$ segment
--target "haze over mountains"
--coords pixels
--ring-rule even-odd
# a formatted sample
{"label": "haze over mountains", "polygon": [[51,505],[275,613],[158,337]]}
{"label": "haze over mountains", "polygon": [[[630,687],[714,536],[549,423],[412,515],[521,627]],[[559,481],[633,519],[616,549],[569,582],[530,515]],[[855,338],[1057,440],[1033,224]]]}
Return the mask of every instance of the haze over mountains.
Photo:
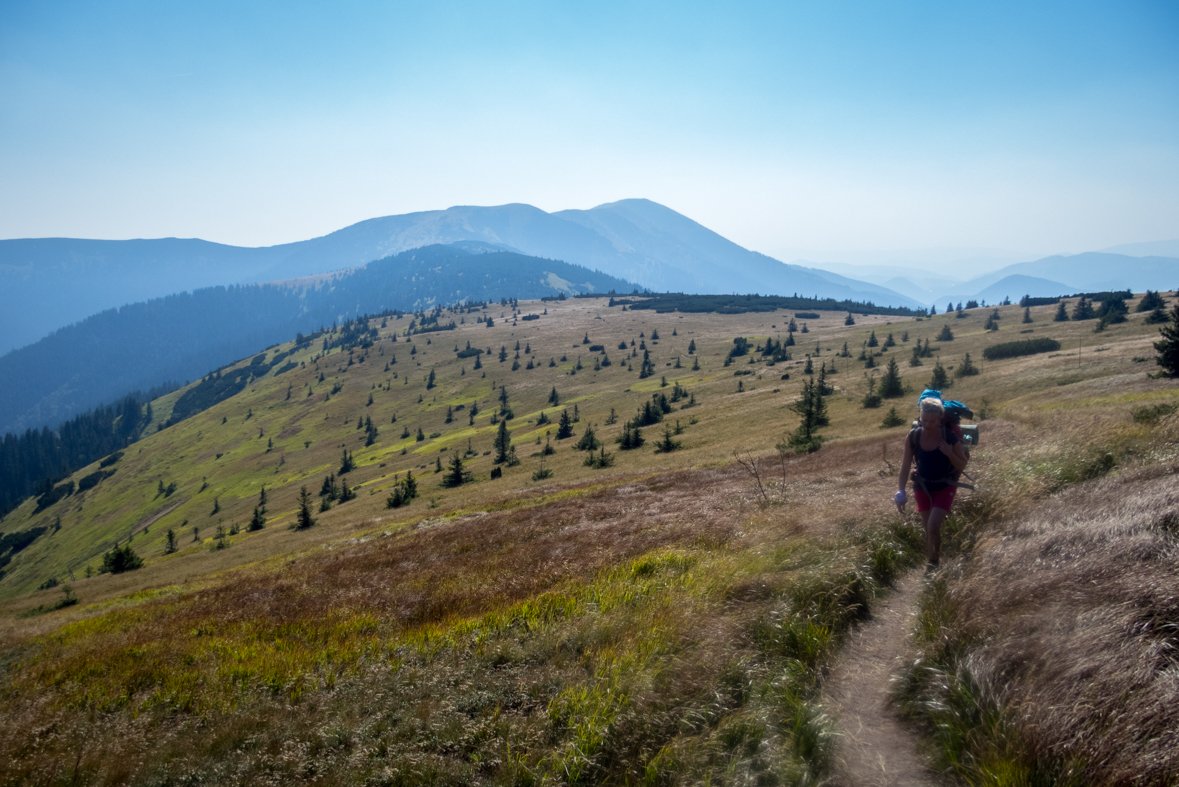
{"label": "haze over mountains", "polygon": [[391,310],[407,311],[463,301],[495,301],[509,297],[528,298],[633,289],[630,283],[578,266],[508,252],[485,243],[465,242],[414,249],[331,277],[312,277],[293,283],[206,288],[104,311],[0,358],[0,432],[52,425],[94,406],[171,381],[183,383],[268,346],[357,316]]}
{"label": "haze over mountains", "polygon": [[[1179,278],[1179,260],[1157,254],[1179,250],[1178,241],[1129,244],[1116,250],[1156,256],[1132,257],[1112,250],[1015,263],[963,282],[962,273],[1012,253],[979,249],[943,271],[901,265],[878,267],[832,263],[786,264],[740,246],[671,209],[645,199],[628,199],[585,210],[545,211],[523,204],[482,207],[465,206],[370,219],[318,238],[264,248],[242,248],[193,239],[107,241],[54,238],[0,241],[0,284],[5,307],[0,313],[0,432],[50,425],[134,390],[191,379],[299,331],[385,309],[415,310],[462,299],[528,298],[593,291],[645,289],[694,293],[801,295],[912,308],[976,299],[992,302],[1019,297],[1129,288],[1136,291],[1171,288]],[[280,281],[277,287],[233,287]]]}
{"label": "haze over mountains", "polygon": [[963,278],[963,269],[955,265],[936,267],[918,267],[907,265],[865,265],[842,263],[809,263],[843,276],[866,281],[904,294],[940,309],[949,301],[977,300],[996,303],[1008,297],[1014,301],[1026,295],[1051,297],[1086,292],[1109,291],[1130,289],[1135,292],[1173,288],[1179,277],[1179,240],[1124,245],[1100,252],[1088,252],[1072,255],[1054,255],[1027,262],[1008,264],[990,272]]}
{"label": "haze over mountains", "polygon": [[174,239],[111,241],[60,239],[0,240],[0,287],[7,296],[0,316],[0,353],[29,344],[56,329],[106,309],[202,287],[293,279],[362,265],[412,248],[465,241],[490,243],[524,254],[583,266],[655,291],[800,295],[872,301],[880,305],[919,307],[917,301],[873,284],[817,273],[749,251],[674,211],[648,200],[630,199],[585,210],[568,210],[550,214],[524,203],[490,207],[461,207],[370,219],[315,239],[263,248],[243,248],[197,240]]}

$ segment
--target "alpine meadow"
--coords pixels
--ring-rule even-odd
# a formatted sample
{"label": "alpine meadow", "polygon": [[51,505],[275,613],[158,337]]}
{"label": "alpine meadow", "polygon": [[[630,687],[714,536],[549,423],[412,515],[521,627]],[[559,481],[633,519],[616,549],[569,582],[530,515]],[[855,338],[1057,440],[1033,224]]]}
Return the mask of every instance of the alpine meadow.
{"label": "alpine meadow", "polygon": [[[1179,311],[1176,293],[1095,293],[940,312],[793,298],[654,294],[637,290],[372,312],[261,347],[168,393],[110,411],[111,450],[25,497],[0,519],[0,784],[264,785],[858,784],[848,747],[875,734],[857,713],[889,714],[927,760],[930,777],[968,785],[1176,784],[1179,779],[1179,397],[1173,379]],[[941,569],[922,574],[926,544],[917,515],[892,503],[905,442],[926,387],[971,407],[980,436],[943,534]],[[865,657],[865,637],[887,609],[899,610],[905,638],[886,708],[839,698],[830,682]]]}
{"label": "alpine meadow", "polygon": [[528,2],[170,3],[9,0],[0,14],[0,787],[1174,787],[1179,781],[1179,2],[806,3]]}

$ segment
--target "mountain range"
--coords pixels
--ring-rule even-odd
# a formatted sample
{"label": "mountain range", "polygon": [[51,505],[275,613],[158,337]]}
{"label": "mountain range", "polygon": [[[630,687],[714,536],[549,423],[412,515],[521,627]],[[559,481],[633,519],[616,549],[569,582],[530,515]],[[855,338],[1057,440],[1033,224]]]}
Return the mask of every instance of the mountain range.
{"label": "mountain range", "polygon": [[947,302],[974,300],[996,303],[1008,297],[1014,302],[1025,295],[1052,297],[1080,293],[1131,289],[1135,292],[1173,288],[1179,279],[1179,257],[1158,255],[1136,256],[1137,251],[1179,252],[1179,242],[1153,242],[1114,247],[1122,251],[1087,252],[1073,255],[1053,255],[1032,261],[1009,264],[987,273],[966,279],[958,278],[959,269],[949,265],[938,271],[901,265],[866,266],[841,263],[805,263],[831,271],[833,275],[858,279],[905,294],[925,304],[942,309]]}
{"label": "mountain range", "polygon": [[[261,347],[332,322],[387,309],[414,310],[465,299],[525,298],[640,288],[694,294],[796,295],[913,308],[977,299],[995,303],[1005,298],[1127,288],[1136,290],[1171,288],[1179,276],[1179,259],[1163,256],[1133,257],[1110,250],[1017,263],[962,282],[957,267],[943,275],[899,265],[884,269],[818,263],[788,264],[744,248],[671,209],[645,199],[628,199],[585,210],[546,212],[529,205],[465,206],[370,219],[318,238],[262,248],[237,247],[195,239],[104,241],[59,238],[0,240],[0,287],[5,307],[0,314],[0,432],[51,425],[131,391],[194,378]],[[1161,242],[1117,247],[1117,251],[1165,253],[1179,244]]]}
{"label": "mountain range", "polygon": [[0,357],[0,433],[56,424],[101,403],[113,401],[132,391],[150,389],[172,381],[183,383],[271,345],[359,316],[388,310],[415,311],[463,301],[497,301],[503,298],[533,299],[590,292],[631,291],[632,284],[580,266],[518,254],[490,244],[469,242],[422,247],[331,276],[308,277],[285,283],[203,288],[108,310],[61,329],[35,343]]}
{"label": "mountain range", "polygon": [[204,287],[295,279],[360,266],[413,248],[464,241],[491,243],[504,250],[583,266],[650,290],[692,293],[749,293],[829,297],[916,308],[923,303],[883,287],[783,263],[740,246],[671,209],[645,199],[628,199],[589,209],[548,213],[530,205],[514,204],[491,207],[458,207],[370,219],[311,240],[260,248],[236,247],[194,239],[105,241],[56,238],[0,240],[0,289],[6,293],[4,310],[0,312],[0,354],[31,343],[53,331],[107,309]]}

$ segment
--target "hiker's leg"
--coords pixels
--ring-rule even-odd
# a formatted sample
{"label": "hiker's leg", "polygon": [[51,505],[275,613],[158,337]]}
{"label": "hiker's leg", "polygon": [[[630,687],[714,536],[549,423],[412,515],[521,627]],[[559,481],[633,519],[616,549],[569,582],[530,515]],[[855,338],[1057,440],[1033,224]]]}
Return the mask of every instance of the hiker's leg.
{"label": "hiker's leg", "polygon": [[930,563],[937,564],[940,558],[941,536],[941,527],[949,512],[941,508],[935,507],[925,516],[926,550],[927,558]]}
{"label": "hiker's leg", "polygon": [[925,536],[927,560],[930,553],[929,522],[931,511],[930,509],[922,510],[918,509],[918,514],[921,519]]}

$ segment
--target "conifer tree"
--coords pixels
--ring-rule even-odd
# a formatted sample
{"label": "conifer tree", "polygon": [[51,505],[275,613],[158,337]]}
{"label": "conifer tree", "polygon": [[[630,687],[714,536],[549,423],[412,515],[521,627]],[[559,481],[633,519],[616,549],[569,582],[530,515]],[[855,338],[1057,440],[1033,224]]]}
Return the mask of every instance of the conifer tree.
{"label": "conifer tree", "polygon": [[495,452],[494,463],[499,464],[506,462],[508,459],[511,446],[510,436],[507,430],[507,421],[500,420],[493,446]]}
{"label": "conifer tree", "polygon": [[299,508],[296,521],[296,529],[303,530],[310,528],[316,524],[315,520],[312,518],[311,503],[311,496],[308,492],[306,486],[302,486],[299,501]]}
{"label": "conifer tree", "polygon": [[874,329],[871,333],[867,343],[867,346],[871,348],[873,347],[877,347],[879,343],[876,336]]}
{"label": "conifer tree", "polygon": [[1161,339],[1154,343],[1154,347],[1159,354],[1155,361],[1162,369],[1162,374],[1169,377],[1179,377],[1179,302],[1172,309],[1169,323],[1160,328]]}
{"label": "conifer tree", "polygon": [[862,407],[866,409],[874,409],[879,407],[882,402],[882,397],[875,391],[876,385],[876,377],[868,377],[868,391],[862,402]]}
{"label": "conifer tree", "polygon": [[881,380],[879,394],[883,399],[896,398],[904,396],[904,389],[898,366],[895,358],[890,358],[886,373]]}
{"label": "conifer tree", "polygon": [[596,435],[592,425],[587,425],[581,437],[573,447],[577,450],[589,451],[591,452],[597,449],[601,444]]}
{"label": "conifer tree", "polygon": [[663,438],[655,444],[655,453],[669,453],[681,448],[682,443],[673,439],[672,431],[670,425],[665,425],[665,432]]}
{"label": "conifer tree", "polygon": [[172,529],[168,529],[166,533],[166,541],[165,554],[171,554],[177,552],[177,538],[175,533]]}
{"label": "conifer tree", "polygon": [[952,341],[954,340],[954,336],[948,322],[943,327],[936,340],[940,342]]}
{"label": "conifer tree", "polygon": [[940,357],[934,367],[931,379],[927,387],[932,389],[939,390],[949,387],[949,378],[947,372],[940,362]]}
{"label": "conifer tree", "polygon": [[821,395],[817,395],[814,379],[804,382],[801,398],[790,407],[801,416],[799,427],[788,439],[788,445],[797,453],[810,453],[818,450],[821,446],[822,438],[818,436],[817,431],[820,426],[817,404],[821,404]]}
{"label": "conifer tree", "polygon": [[973,364],[969,353],[966,353],[962,362],[956,370],[956,375],[961,378],[962,377],[973,376],[979,374],[978,368]]}
{"label": "conifer tree", "polygon": [[627,421],[624,425],[620,436],[618,439],[620,450],[632,450],[640,447],[644,442],[639,425],[634,421]]}
{"label": "conifer tree", "polygon": [[1053,321],[1056,322],[1063,322],[1068,320],[1065,303],[1063,301],[1059,302],[1057,311],[1054,316]]}
{"label": "conifer tree", "polygon": [[565,439],[573,435],[573,423],[571,418],[567,409],[564,409],[558,423],[558,431],[556,436],[558,440]]}
{"label": "conifer tree", "polygon": [[1084,296],[1081,296],[1075,306],[1071,319],[1074,321],[1078,321],[1092,319],[1096,317],[1096,313],[1094,309]]}
{"label": "conifer tree", "polygon": [[1029,324],[1033,322],[1033,320],[1030,314],[1030,306],[1025,306],[1025,312],[1022,319],[1022,324]]}
{"label": "conifer tree", "polygon": [[1135,309],[1136,312],[1150,312],[1161,307],[1165,307],[1166,302],[1157,291],[1147,290]]}

